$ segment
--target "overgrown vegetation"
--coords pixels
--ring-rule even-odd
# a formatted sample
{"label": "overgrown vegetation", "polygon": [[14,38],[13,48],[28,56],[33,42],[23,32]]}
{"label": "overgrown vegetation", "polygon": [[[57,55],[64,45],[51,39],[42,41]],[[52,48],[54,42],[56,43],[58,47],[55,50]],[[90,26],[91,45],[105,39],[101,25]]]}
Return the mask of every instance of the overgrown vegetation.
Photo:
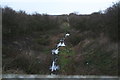
{"label": "overgrown vegetation", "polygon": [[[66,75],[67,74],[72,74],[71,70],[72,66],[70,65],[73,63],[71,63],[73,59],[72,58],[73,55],[75,55],[75,53],[70,47],[66,47],[66,48],[63,49],[63,48],[59,51],[61,51],[59,57],[58,62],[60,66],[60,72],[58,73]],[[68,67],[69,67],[69,68],[68,69]]]}
{"label": "overgrown vegetation", "polygon": [[120,37],[118,35],[118,31],[120,31],[118,27],[119,24],[120,26],[120,20],[118,20],[120,9],[120,2],[118,2],[104,11],[104,13],[99,12],[95,12],[89,15],[81,15],[73,13],[71,13],[68,15],[57,15],[39,14],[37,13],[29,15],[23,11],[16,11],[9,7],[2,8],[2,26],[3,24],[2,33],[3,37],[2,44],[2,50],[3,66],[2,64],[3,69],[3,73],[16,73],[21,74],[19,73],[28,74],[49,74],[49,68],[51,64],[52,58],[51,51],[54,47],[60,38],[65,32],[70,32],[70,37],[66,39],[65,43],[69,47],[61,48],[61,49],[58,60],[59,62],[60,67],[59,74],[70,75],[75,75],[73,74],[80,75],[118,75],[118,45]]}

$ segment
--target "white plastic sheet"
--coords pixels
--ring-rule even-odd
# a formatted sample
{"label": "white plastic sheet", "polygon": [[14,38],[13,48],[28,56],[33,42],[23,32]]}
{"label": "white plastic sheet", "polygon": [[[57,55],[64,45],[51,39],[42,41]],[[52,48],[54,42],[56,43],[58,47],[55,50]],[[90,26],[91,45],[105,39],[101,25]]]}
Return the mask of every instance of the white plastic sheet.
{"label": "white plastic sheet", "polygon": [[57,47],[59,47],[63,44],[61,42],[57,44]]}
{"label": "white plastic sheet", "polygon": [[58,54],[59,52],[59,48],[55,49],[52,50],[52,54]]}
{"label": "white plastic sheet", "polygon": [[51,71],[54,71],[55,69],[55,72],[58,68],[59,70],[59,66],[55,65],[55,61],[53,61],[52,64],[51,68],[50,66]]}
{"label": "white plastic sheet", "polygon": [[70,36],[70,34],[68,33],[66,33],[65,36],[66,37]]}
{"label": "white plastic sheet", "polygon": [[61,47],[64,47],[65,45],[64,41],[61,45]]}

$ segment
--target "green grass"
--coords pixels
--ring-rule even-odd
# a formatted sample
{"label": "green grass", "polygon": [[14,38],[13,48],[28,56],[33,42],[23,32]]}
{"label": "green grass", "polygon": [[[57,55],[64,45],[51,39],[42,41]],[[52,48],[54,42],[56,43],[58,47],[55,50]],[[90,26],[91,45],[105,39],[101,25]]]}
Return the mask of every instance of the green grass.
{"label": "green grass", "polygon": [[67,68],[71,66],[68,66],[71,64],[72,60],[72,56],[75,55],[75,52],[71,49],[67,47],[64,47],[66,48],[62,48],[60,51],[59,60],[58,64],[59,62],[60,68],[60,73],[64,74],[68,74],[66,73],[71,70],[69,69],[71,68]]}

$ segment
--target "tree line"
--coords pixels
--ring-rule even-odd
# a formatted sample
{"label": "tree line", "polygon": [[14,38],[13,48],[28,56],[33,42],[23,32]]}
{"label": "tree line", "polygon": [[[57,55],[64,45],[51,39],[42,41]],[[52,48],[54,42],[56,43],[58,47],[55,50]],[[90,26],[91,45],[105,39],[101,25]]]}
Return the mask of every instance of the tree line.
{"label": "tree line", "polygon": [[36,13],[29,15],[31,14],[28,14],[24,11],[16,11],[9,7],[2,8],[2,24],[3,28],[2,29],[3,34],[3,38],[7,39],[20,36],[28,35],[34,32],[46,32],[52,30],[59,30],[60,28],[60,26],[63,21],[67,21],[65,17],[69,17],[70,30],[71,29],[75,29],[81,31],[81,32],[86,31],[91,31],[95,33],[95,36],[97,36],[102,32],[104,33],[112,39],[110,40],[117,41],[118,37],[118,32],[120,29],[118,30],[118,25],[120,24],[120,20],[118,20],[119,15],[120,17],[119,11],[120,13],[120,2],[114,4],[110,7],[105,10],[104,13],[100,12],[95,12],[89,15],[80,15],[75,13],[71,13],[68,15],[61,15],[57,16],[53,15],[43,14]]}

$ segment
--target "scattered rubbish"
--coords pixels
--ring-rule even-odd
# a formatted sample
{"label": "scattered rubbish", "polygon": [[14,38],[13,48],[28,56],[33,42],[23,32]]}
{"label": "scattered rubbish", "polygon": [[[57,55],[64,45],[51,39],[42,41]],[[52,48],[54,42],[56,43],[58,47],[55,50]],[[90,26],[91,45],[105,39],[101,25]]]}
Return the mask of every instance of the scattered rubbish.
{"label": "scattered rubbish", "polygon": [[64,41],[61,45],[61,47],[64,47],[65,46]]}
{"label": "scattered rubbish", "polygon": [[52,50],[53,51],[51,51],[53,55],[53,60],[51,68],[50,66],[51,74],[52,75],[56,74],[53,72],[55,72],[60,69],[59,65],[56,65],[57,62],[56,62],[58,58],[58,54],[60,51],[59,52],[59,47],[65,47],[66,46],[64,42],[65,38],[69,36],[71,34],[66,33],[64,38],[60,39],[60,41],[57,45],[57,48]]}
{"label": "scattered rubbish", "polygon": [[62,45],[61,41],[57,46],[58,47],[60,47]]}
{"label": "scattered rubbish", "polygon": [[59,69],[59,65],[58,67],[55,63],[57,62],[53,61],[52,64],[51,68],[50,66],[51,71],[54,71],[55,69],[55,71]]}
{"label": "scattered rubbish", "polygon": [[69,32],[68,34],[67,32],[65,36],[66,37],[70,36]]}
{"label": "scattered rubbish", "polygon": [[55,49],[52,50],[52,54],[58,54],[59,52],[59,48]]}

